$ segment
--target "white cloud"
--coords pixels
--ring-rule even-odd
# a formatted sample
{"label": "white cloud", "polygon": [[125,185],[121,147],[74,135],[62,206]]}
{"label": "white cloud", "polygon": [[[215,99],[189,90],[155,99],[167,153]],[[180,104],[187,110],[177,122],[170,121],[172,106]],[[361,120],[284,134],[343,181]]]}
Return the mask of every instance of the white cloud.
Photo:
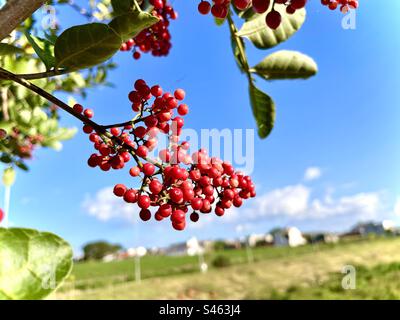
{"label": "white cloud", "polygon": [[278,189],[273,190],[263,195],[259,196],[255,199],[255,203],[254,210],[258,211],[263,215],[284,215],[295,216],[303,213],[307,208],[310,196],[311,190],[307,187],[303,185],[294,185]]}
{"label": "white cloud", "polygon": [[136,204],[130,204],[126,203],[123,199],[116,197],[113,193],[113,187],[109,187],[101,189],[97,192],[95,196],[87,196],[82,205],[84,210],[90,215],[102,221],[108,221],[112,219],[117,219],[127,221],[132,223],[136,221],[140,210]]}
{"label": "white cloud", "polygon": [[306,181],[310,181],[315,180],[321,177],[322,173],[321,169],[318,167],[310,167],[308,168],[307,168],[304,174],[304,180]]}
{"label": "white cloud", "polygon": [[254,218],[262,216],[270,216],[288,217],[296,219],[323,218],[341,215],[351,215],[359,217],[363,219],[371,219],[380,211],[383,205],[380,192],[361,193],[335,198],[329,193],[324,195],[320,198],[311,198],[312,189],[300,184],[298,185],[292,185],[273,190],[263,195],[258,196],[255,200],[255,204],[247,210],[249,215]]}

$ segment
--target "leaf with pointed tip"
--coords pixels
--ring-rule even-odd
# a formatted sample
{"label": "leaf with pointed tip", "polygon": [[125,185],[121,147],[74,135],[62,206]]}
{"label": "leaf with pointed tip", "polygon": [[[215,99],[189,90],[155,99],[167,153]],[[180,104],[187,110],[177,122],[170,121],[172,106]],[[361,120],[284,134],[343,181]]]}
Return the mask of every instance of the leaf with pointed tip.
{"label": "leaf with pointed tip", "polygon": [[151,14],[146,12],[140,11],[136,11],[128,13],[116,17],[109,23],[109,27],[116,33],[121,37],[122,41],[126,41],[134,37],[138,34],[143,30],[153,25],[159,21],[159,19]]}
{"label": "leaf with pointed tip", "polygon": [[271,54],[265,58],[258,64],[251,69],[251,71],[268,80],[285,79],[306,79],[315,75],[318,71],[318,67],[315,61],[310,57],[302,53],[296,51],[282,50]]}
{"label": "leaf with pointed tip", "polygon": [[63,67],[74,70],[81,69],[97,65],[111,58],[119,49],[122,43],[120,36],[106,24],[98,23],[89,23],[91,24],[80,25],[72,27],[64,31],[56,40],[55,49],[56,64],[57,68]]}
{"label": "leaf with pointed tip", "polygon": [[36,53],[43,62],[45,65],[47,70],[49,70],[55,66],[54,47],[54,45],[48,40],[33,36],[28,33],[24,33],[28,41],[29,42]]}
{"label": "leaf with pointed tip", "polygon": [[269,9],[266,13],[253,15],[249,20],[244,23],[238,33],[239,36],[249,39],[257,48],[264,49],[268,49],[274,47],[280,43],[287,40],[300,29],[305,20],[306,13],[305,9],[298,10],[292,15],[288,14],[280,6],[275,9],[280,12],[282,16],[282,21],[280,26],[275,30],[270,28],[266,25],[265,18]]}
{"label": "leaf with pointed tip", "polygon": [[0,300],[9,299],[15,300],[36,299],[43,299],[61,285],[63,280],[68,276],[72,268],[72,250],[68,243],[59,237],[50,233],[27,229],[12,228],[8,229],[0,228]]}
{"label": "leaf with pointed tip", "polygon": [[275,109],[275,104],[271,97],[259,89],[252,83],[250,83],[249,86],[250,99],[253,113],[254,117],[255,117],[258,129],[258,133],[259,137],[263,139],[267,137],[271,132],[274,126],[276,114]]}

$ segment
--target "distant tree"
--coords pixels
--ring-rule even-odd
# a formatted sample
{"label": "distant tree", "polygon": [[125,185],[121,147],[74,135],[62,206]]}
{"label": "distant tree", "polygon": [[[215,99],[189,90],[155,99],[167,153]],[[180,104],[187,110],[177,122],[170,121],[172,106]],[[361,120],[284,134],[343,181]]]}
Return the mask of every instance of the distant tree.
{"label": "distant tree", "polygon": [[122,249],[121,245],[117,244],[111,244],[105,241],[97,241],[90,243],[86,244],[83,248],[84,256],[84,260],[99,260],[106,256],[106,255],[111,254],[117,252]]}

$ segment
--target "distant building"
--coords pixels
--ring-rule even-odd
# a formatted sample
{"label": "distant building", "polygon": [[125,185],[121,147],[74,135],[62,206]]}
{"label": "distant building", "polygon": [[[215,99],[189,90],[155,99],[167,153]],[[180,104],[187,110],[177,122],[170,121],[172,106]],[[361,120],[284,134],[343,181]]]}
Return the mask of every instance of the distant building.
{"label": "distant building", "polygon": [[[168,247],[163,250],[163,253],[170,256],[183,256],[188,254],[191,255],[202,253],[205,251],[204,247],[201,242],[200,242],[194,237],[189,239],[186,243],[180,243],[172,245]],[[205,242],[206,245],[209,245],[208,242]]]}
{"label": "distant building", "polygon": [[256,247],[254,246],[264,245],[273,244],[273,236],[270,234],[252,234],[248,236],[247,240],[250,247]]}
{"label": "distant building", "polygon": [[308,242],[307,241],[303,236],[301,232],[298,228],[294,227],[288,227],[290,228],[282,229],[277,229],[272,232],[274,246],[286,246],[295,247],[299,246],[304,245]]}
{"label": "distant building", "polygon": [[370,222],[360,223],[354,226],[349,233],[351,235],[358,235],[362,236],[375,235],[383,235],[387,233],[388,232],[392,232],[395,230],[393,221],[388,220],[386,220],[382,222]]}
{"label": "distant building", "polygon": [[304,234],[304,236],[307,240],[309,242],[313,244],[320,243],[336,243],[339,241],[339,237],[338,235],[333,233],[318,232],[316,233],[310,233]]}

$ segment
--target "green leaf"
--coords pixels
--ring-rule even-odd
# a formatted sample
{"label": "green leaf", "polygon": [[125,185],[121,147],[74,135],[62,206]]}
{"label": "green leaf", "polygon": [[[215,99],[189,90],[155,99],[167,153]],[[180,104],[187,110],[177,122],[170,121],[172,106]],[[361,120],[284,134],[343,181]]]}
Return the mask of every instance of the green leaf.
{"label": "green leaf", "polygon": [[268,80],[285,79],[306,79],[315,75],[318,71],[318,67],[315,61],[311,57],[296,51],[281,50],[271,54],[265,58],[251,70],[253,72]]}
{"label": "green leaf", "polygon": [[36,53],[43,62],[48,70],[54,67],[55,65],[54,50],[54,46],[49,40],[36,37],[33,36],[28,33],[24,33],[28,41],[29,42]]}
{"label": "green leaf", "polygon": [[15,182],[16,177],[16,173],[14,169],[11,167],[9,167],[4,170],[2,179],[3,183],[6,187],[8,187],[12,186]]}
{"label": "green leaf", "polygon": [[257,14],[253,9],[251,5],[247,10],[240,10],[238,9],[234,6],[232,6],[235,12],[238,16],[239,17],[243,19],[248,20],[252,18],[253,16]]}
{"label": "green leaf", "polygon": [[68,243],[59,237],[53,234],[29,229],[22,229],[12,228],[8,229],[0,228],[0,300],[9,299],[16,300],[31,299],[43,299],[61,285],[63,281],[70,273],[72,266],[72,250]]}
{"label": "green leaf", "polygon": [[4,43],[0,43],[0,56],[11,55],[20,53],[24,53],[25,51],[22,49],[18,47],[8,44]]}
{"label": "green leaf", "polygon": [[91,23],[72,27],[64,31],[58,38],[55,47],[56,67],[63,67],[75,70],[97,65],[111,58],[119,49],[122,43],[120,36],[113,31],[108,25],[100,23]]}
{"label": "green leaf", "polygon": [[111,0],[111,4],[113,9],[113,14],[116,16],[120,15],[125,14],[130,11],[133,11],[134,5],[134,0]]}
{"label": "green leaf", "polygon": [[127,13],[119,16],[115,18],[109,23],[109,27],[113,29],[121,38],[123,42],[128,40],[134,37],[138,34],[143,30],[153,25],[159,21],[159,19],[151,14],[146,12],[140,11],[135,11],[133,12]]}
{"label": "green leaf", "polygon": [[226,19],[227,18],[214,18],[214,21],[217,26],[222,26],[224,23]]}
{"label": "green leaf", "polygon": [[28,171],[29,169],[28,167],[25,163],[18,161],[14,163],[16,164],[15,165],[19,168],[24,171]]}
{"label": "green leaf", "polygon": [[276,114],[275,109],[275,104],[271,97],[262,91],[257,88],[253,83],[250,83],[249,86],[250,99],[253,113],[254,117],[255,117],[258,129],[258,134],[262,139],[267,137],[271,132],[274,126]]}
{"label": "green leaf", "polygon": [[282,16],[282,23],[275,31],[266,25],[265,19],[267,12],[263,14],[259,14],[252,16],[250,20],[246,21],[238,32],[239,36],[249,39],[257,48],[264,49],[268,49],[274,47],[280,43],[285,41],[291,37],[301,27],[305,20],[306,13],[305,9],[297,10],[294,14],[290,15],[285,12],[284,6],[279,6],[275,9],[280,12]]}

